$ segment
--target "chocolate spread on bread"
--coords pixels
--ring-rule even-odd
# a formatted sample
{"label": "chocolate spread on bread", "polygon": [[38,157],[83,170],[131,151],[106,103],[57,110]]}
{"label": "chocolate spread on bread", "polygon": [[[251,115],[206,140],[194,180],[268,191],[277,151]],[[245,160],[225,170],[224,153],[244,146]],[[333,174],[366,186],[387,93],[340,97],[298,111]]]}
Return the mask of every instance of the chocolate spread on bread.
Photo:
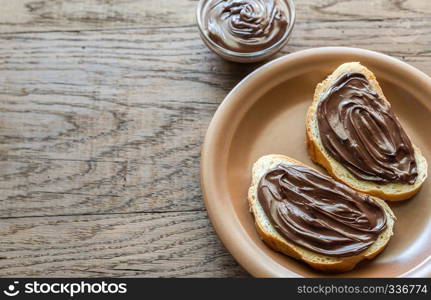
{"label": "chocolate spread on bread", "polygon": [[365,76],[359,73],[346,73],[337,79],[335,83],[329,87],[319,103],[317,110],[317,116],[320,138],[324,147],[328,154],[340,163],[356,177],[362,180],[370,181],[380,184],[395,183],[414,184],[418,175],[416,162],[412,143],[389,106],[377,93],[372,87]]}
{"label": "chocolate spread on bread", "polygon": [[265,49],[274,44],[281,39],[287,30],[288,24],[287,7],[283,1],[271,0],[211,0],[206,6],[204,14],[204,21],[209,38],[218,45],[226,49],[237,52],[244,53],[254,52]]}
{"label": "chocolate spread on bread", "polygon": [[382,207],[369,196],[365,194],[360,194],[349,187],[311,169],[296,165],[281,164],[266,172],[259,182],[257,189],[258,200],[274,228],[287,240],[317,253],[330,256],[344,257],[356,255],[370,247],[386,227],[386,215]]}

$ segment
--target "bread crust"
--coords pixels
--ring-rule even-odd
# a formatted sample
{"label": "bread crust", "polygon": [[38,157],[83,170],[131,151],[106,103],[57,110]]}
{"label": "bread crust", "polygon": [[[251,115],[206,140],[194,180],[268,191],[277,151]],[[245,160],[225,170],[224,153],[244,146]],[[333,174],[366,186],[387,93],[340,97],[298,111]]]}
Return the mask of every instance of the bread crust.
{"label": "bread crust", "polygon": [[[306,121],[306,142],[309,155],[314,162],[324,167],[333,178],[346,184],[354,189],[388,201],[398,201],[408,199],[417,193],[420,189],[427,176],[427,163],[420,150],[417,146],[413,145],[415,153],[415,156],[419,171],[418,177],[415,184],[411,185],[407,184],[394,184],[384,185],[373,183],[355,178],[344,166],[329,155],[324,148],[320,140],[320,135],[317,133],[313,134],[316,127],[316,117],[317,107],[322,95],[334,82],[340,76],[347,72],[357,72],[365,75],[373,88],[378,94],[380,98],[390,106],[389,102],[384,95],[382,90],[376,79],[375,75],[368,69],[357,62],[349,62],[341,65],[330,75],[322,82],[317,85],[315,91],[313,101],[307,112]],[[346,173],[351,174],[350,179],[345,176]]]}
{"label": "bread crust", "polygon": [[384,209],[387,219],[387,224],[386,228],[379,236],[375,243],[366,250],[358,255],[338,258],[319,254],[304,248],[288,241],[275,231],[263,210],[257,198],[257,187],[261,177],[266,171],[280,163],[291,164],[302,166],[318,171],[302,163],[284,155],[272,154],[261,157],[253,166],[252,183],[249,189],[248,196],[248,201],[251,213],[253,214],[257,231],[262,240],[272,249],[299,260],[303,261],[315,269],[329,273],[339,273],[348,271],[352,269],[361,261],[365,259],[372,259],[382,251],[386,246],[393,234],[393,226],[395,219],[393,212],[383,200],[373,197]]}

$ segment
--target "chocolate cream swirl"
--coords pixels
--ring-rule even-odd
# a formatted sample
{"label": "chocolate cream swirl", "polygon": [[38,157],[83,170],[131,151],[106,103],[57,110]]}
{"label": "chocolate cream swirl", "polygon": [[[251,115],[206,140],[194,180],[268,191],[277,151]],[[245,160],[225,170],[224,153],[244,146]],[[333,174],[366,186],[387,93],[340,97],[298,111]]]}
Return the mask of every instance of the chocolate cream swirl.
{"label": "chocolate cream swirl", "polygon": [[271,0],[213,0],[208,3],[206,7],[204,22],[205,22],[209,38],[223,48],[233,51],[243,53],[253,52],[265,49],[272,45],[281,39],[287,30],[288,24],[287,7],[283,1]]}
{"label": "chocolate cream swirl", "polygon": [[382,99],[372,87],[364,75],[359,73],[346,73],[338,78],[322,97],[317,109],[317,119],[321,141],[326,151],[352,173],[358,179],[375,182],[379,184],[396,183],[414,184],[418,175],[413,145],[388,104]]}
{"label": "chocolate cream swirl", "polygon": [[266,172],[259,182],[257,192],[258,200],[275,229],[287,240],[317,253],[330,256],[344,257],[356,255],[370,247],[376,240],[381,232],[386,228],[386,215],[382,207],[369,196],[364,194],[360,194],[349,187],[311,169],[302,166],[281,164]]}

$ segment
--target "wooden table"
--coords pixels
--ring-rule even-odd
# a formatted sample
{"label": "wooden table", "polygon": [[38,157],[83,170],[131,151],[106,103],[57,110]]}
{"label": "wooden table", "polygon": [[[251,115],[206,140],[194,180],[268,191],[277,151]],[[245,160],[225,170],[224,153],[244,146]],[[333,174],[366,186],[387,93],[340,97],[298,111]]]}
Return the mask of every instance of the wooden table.
{"label": "wooden table", "polygon": [[[63,276],[228,277],[249,276],[223,247],[208,220],[201,194],[199,180],[200,149],[206,129],[217,107],[231,88],[259,64],[243,65],[226,62],[211,53],[200,40],[194,20],[196,1],[184,0],[0,0],[0,276]],[[280,55],[318,46],[354,46],[380,51],[405,61],[431,75],[431,1],[425,0],[296,0],[297,21],[291,42]]]}

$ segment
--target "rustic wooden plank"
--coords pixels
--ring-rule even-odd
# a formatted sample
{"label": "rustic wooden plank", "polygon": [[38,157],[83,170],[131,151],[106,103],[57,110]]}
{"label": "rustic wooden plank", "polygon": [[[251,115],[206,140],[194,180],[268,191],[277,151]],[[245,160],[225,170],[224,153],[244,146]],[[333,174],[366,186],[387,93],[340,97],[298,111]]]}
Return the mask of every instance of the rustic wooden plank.
{"label": "rustic wooden plank", "polygon": [[[200,144],[205,128],[199,126],[201,118],[209,119],[215,107],[211,105],[193,105],[172,104],[177,109],[142,108],[140,113],[125,113],[123,120],[101,120],[100,124],[93,123],[87,129],[83,119],[90,118],[93,113],[80,115],[72,108],[68,113],[55,111],[55,105],[47,107],[44,112],[39,112],[40,116],[33,117],[34,111],[16,116],[19,105],[11,106],[14,112],[7,111],[3,120],[4,125],[1,130],[5,133],[2,138],[4,159],[0,162],[3,171],[0,176],[1,202],[0,212],[2,216],[19,216],[113,212],[136,211],[186,210],[203,208],[200,194],[199,179],[199,154]],[[76,132],[71,134],[77,136],[59,138],[55,136],[58,130],[67,127],[68,118],[67,114],[79,124]],[[66,125],[46,126],[45,121],[54,118],[58,113]],[[130,123],[129,129],[118,129],[116,123]],[[22,137],[27,128],[32,128],[32,137]],[[83,135],[87,130],[94,131],[94,135]],[[117,158],[120,153],[125,153],[126,157]],[[15,123],[24,121],[28,126]],[[153,120],[145,123],[145,118]],[[9,119],[12,124],[6,124]],[[20,154],[20,148],[25,152]],[[156,122],[155,117],[161,120]]]}
{"label": "rustic wooden plank", "polygon": [[2,241],[0,245],[0,276],[33,277],[37,276],[60,277],[68,276],[75,277],[131,276],[148,277],[243,277],[248,275],[233,259],[226,251],[216,236],[208,221],[206,212],[197,212],[177,213],[129,214],[119,214],[92,216],[80,216],[33,218],[0,219],[0,234]]}
{"label": "rustic wooden plank", "polygon": [[429,1],[417,0],[405,0],[401,1],[395,0],[373,0],[369,1],[355,0],[297,0],[295,3],[300,17],[303,16],[308,19],[329,20],[361,20],[376,21],[388,19],[400,19],[429,17],[431,12],[431,4]]}
{"label": "rustic wooden plank", "polygon": [[[0,32],[22,32],[94,30],[144,27],[148,28],[159,27],[193,27],[194,23],[197,1],[177,1],[173,2],[169,0],[124,0],[120,1],[100,0],[0,0],[0,21]],[[295,0],[299,22],[310,21],[357,20],[380,21],[387,18],[398,19],[428,18],[431,14],[431,2],[422,0],[409,0],[401,1],[375,0],[371,1],[353,0]]]}
{"label": "rustic wooden plank", "polygon": [[74,30],[88,30],[112,28],[148,27],[157,26],[180,26],[189,25],[193,23],[195,1],[177,1],[173,2],[169,0],[122,0],[118,1],[102,0],[27,0],[0,0],[1,9],[0,14],[0,31],[4,32],[43,31]]}

